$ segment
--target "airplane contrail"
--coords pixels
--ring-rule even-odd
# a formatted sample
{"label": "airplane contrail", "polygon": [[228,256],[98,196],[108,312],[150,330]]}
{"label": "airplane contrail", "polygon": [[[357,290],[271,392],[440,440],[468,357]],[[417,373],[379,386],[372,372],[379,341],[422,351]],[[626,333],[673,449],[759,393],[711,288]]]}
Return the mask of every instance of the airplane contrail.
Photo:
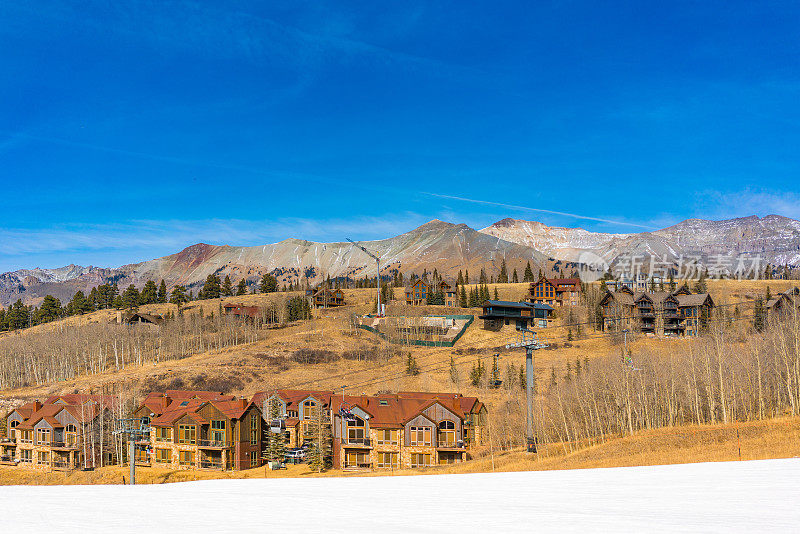
{"label": "airplane contrail", "polygon": [[519,210],[550,214],[570,217],[578,219],[589,220],[633,227],[642,228],[649,230],[656,230],[657,228],[645,225],[595,217],[544,209],[501,203],[492,201],[472,199],[463,197],[427,192],[423,192],[424,194],[435,197],[489,205]]}

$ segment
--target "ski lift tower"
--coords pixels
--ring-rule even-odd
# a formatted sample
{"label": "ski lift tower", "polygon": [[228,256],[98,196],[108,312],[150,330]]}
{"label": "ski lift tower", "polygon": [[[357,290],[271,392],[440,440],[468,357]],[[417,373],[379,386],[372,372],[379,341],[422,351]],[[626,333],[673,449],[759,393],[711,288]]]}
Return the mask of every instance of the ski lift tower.
{"label": "ski lift tower", "polygon": [[518,323],[517,329],[520,333],[510,342],[506,344],[506,348],[524,347],[526,351],[526,389],[527,419],[526,438],[527,452],[536,452],[536,439],[534,431],[533,416],[533,401],[534,369],[533,352],[547,346],[537,340],[535,332]]}
{"label": "ski lift tower", "polygon": [[115,427],[114,434],[122,436],[123,440],[127,438],[129,445],[130,478],[129,485],[135,485],[136,447],[136,441],[150,440],[150,432],[149,418],[123,418],[115,420]]}
{"label": "ski lift tower", "polygon": [[359,248],[366,254],[376,260],[377,266],[376,281],[377,279],[377,316],[382,317],[383,315],[381,307],[381,300],[380,293],[381,295],[380,262],[380,258],[376,255],[369,251],[364,247],[353,241],[349,238],[347,238],[347,241]]}

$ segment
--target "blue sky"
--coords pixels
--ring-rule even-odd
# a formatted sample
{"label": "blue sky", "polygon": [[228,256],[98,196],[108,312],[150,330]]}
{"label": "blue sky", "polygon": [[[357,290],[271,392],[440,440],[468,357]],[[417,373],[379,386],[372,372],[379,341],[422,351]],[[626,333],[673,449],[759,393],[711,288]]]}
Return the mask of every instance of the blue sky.
{"label": "blue sky", "polygon": [[168,254],[197,242],[252,245],[293,237],[332,241],[389,237],[436,218],[480,228],[507,216],[600,231],[626,232],[669,225],[689,217],[718,218],[775,213],[800,218],[799,157],[800,135],[799,6],[791,2],[675,2],[664,4],[577,2],[182,2],[41,2],[0,2],[0,271],[71,263],[113,266]]}

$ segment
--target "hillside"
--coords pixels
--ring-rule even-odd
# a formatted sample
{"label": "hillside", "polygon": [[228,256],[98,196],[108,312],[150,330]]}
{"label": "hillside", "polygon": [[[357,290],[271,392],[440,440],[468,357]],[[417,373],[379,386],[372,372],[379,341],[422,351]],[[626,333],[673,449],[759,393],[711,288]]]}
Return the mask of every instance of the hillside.
{"label": "hillside", "polygon": [[[350,242],[320,243],[291,238],[274,244],[246,247],[197,244],[171,255],[113,269],[87,268],[75,266],[53,270],[38,269],[17,271],[0,275],[0,304],[5,305],[20,298],[27,302],[37,302],[48,293],[63,300],[68,299],[79,289],[85,291],[108,280],[116,281],[121,288],[132,283],[140,287],[145,281],[163,279],[171,286],[180,284],[197,291],[209,274],[229,275],[235,282],[244,277],[253,286],[264,273],[274,273],[281,284],[308,280],[312,285],[329,276],[359,278],[375,275],[375,262]],[[501,259],[505,258],[511,268],[523,269],[527,261],[544,268],[546,257],[531,247],[498,239],[476,231],[463,224],[452,224],[434,220],[409,232],[384,240],[363,242],[364,246],[382,258],[381,269],[386,276],[399,269],[406,275],[436,269],[445,276],[455,277],[459,270],[466,269],[477,275],[482,268],[494,273],[498,271]]]}
{"label": "hillside", "polygon": [[512,219],[503,219],[479,231],[488,235],[534,248],[554,258],[568,261],[583,262],[596,255],[612,265],[622,256],[653,256],[675,261],[682,257],[701,256],[703,263],[709,263],[710,256],[721,254],[728,256],[761,257],[761,264],[800,266],[800,221],[776,215],[770,215],[762,218],[755,216],[719,221],[690,219],[670,227],[650,232],[613,234],[590,232],[580,228],[550,227],[538,222]]}

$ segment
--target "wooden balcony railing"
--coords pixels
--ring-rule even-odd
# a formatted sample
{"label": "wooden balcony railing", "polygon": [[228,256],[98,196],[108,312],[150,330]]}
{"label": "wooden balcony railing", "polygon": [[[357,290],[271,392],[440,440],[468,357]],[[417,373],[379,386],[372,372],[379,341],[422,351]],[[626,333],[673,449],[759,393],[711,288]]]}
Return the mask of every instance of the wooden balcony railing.
{"label": "wooden balcony railing", "polygon": [[204,460],[200,462],[200,468],[205,469],[218,469],[223,470],[223,463],[220,461],[212,461]]}
{"label": "wooden balcony railing", "polygon": [[348,437],[341,439],[342,445],[359,446],[363,446],[368,447],[372,446],[370,438],[351,438]]}
{"label": "wooden balcony railing", "polygon": [[197,444],[201,447],[212,448],[227,448],[232,446],[232,443],[227,441],[209,440],[198,440]]}

